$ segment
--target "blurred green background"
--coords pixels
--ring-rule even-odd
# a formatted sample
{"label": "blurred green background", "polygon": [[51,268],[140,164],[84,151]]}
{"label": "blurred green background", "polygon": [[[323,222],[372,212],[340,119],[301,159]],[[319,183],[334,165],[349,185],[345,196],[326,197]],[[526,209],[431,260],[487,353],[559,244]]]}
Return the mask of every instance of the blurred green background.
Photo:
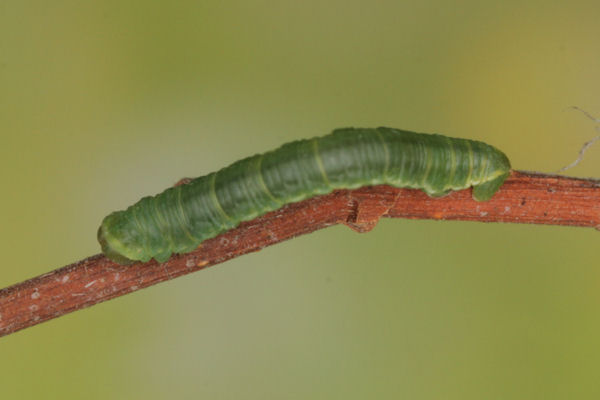
{"label": "blurred green background", "polygon": [[[582,143],[595,135],[594,123],[568,107],[574,104],[600,116],[600,3],[593,1],[233,1],[0,1],[0,170],[3,186],[0,202],[0,288],[97,253],[96,230],[103,216],[173,184],[181,177],[202,175],[248,155],[268,150],[290,140],[324,134],[337,127],[381,125],[483,140],[507,152],[515,168],[552,172],[574,160]],[[223,399],[397,399],[597,399],[600,395],[600,271],[597,251],[600,233],[591,229],[450,222],[385,220],[364,236],[338,226],[274,246],[209,269],[72,314],[0,339],[0,394],[1,398],[125,399],[200,398]],[[600,148],[595,147],[570,175],[600,177]]]}

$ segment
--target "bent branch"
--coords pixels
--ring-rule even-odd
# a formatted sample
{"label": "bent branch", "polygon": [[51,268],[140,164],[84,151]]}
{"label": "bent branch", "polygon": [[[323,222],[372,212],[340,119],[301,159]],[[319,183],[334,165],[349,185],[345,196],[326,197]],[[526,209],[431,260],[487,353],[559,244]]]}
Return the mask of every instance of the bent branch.
{"label": "bent branch", "polygon": [[155,284],[211,266],[285,240],[336,224],[344,224],[362,233],[373,228],[381,217],[400,218],[543,224],[600,228],[600,180],[584,179],[515,171],[490,201],[478,202],[471,199],[471,189],[455,192],[443,198],[431,198],[419,190],[395,188],[383,185],[350,190],[338,190],[330,194],[291,204],[254,220],[243,223],[238,227],[203,243],[199,248],[188,254],[174,256],[162,265],[154,261],[123,266],[114,263],[101,255],[94,256],[4,289],[0,290],[0,337],[77,310],[151,286]]}

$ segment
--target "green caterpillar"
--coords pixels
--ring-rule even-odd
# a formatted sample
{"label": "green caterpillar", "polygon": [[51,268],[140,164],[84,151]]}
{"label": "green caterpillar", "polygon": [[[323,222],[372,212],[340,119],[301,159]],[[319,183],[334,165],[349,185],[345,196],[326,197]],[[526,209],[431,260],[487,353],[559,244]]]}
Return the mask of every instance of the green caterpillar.
{"label": "green caterpillar", "polygon": [[153,197],[145,197],[125,210],[114,212],[104,219],[98,231],[98,238],[104,254],[117,263],[123,264],[154,259],[163,263],[174,253],[192,252],[201,242],[237,226],[240,222],[250,220],[289,203],[332,192],[335,189],[384,184],[400,187],[421,189],[431,196],[443,196],[451,191],[473,187],[473,198],[481,202],[490,199],[503,183],[510,171],[510,162],[503,152],[482,142],[380,127],[375,129],[353,128],[338,129],[325,136],[287,143],[275,150],[243,159],[223,169],[195,179],[187,184],[170,188]]}

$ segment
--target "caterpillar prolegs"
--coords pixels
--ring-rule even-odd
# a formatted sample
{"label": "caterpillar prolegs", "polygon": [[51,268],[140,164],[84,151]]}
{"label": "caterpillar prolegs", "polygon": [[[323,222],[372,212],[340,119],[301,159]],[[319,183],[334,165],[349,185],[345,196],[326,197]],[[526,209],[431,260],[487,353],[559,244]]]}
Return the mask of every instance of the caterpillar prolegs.
{"label": "caterpillar prolegs", "polygon": [[442,196],[451,191],[473,187],[473,198],[481,202],[490,199],[503,183],[510,171],[510,163],[505,154],[490,145],[477,141],[449,137],[436,134],[424,134],[384,127],[376,128],[348,128],[338,129],[325,136],[294,141],[283,145],[277,149],[240,160],[216,172],[197,178],[186,184],[170,188],[153,197],[145,197],[125,210],[113,212],[104,219],[98,231],[98,239],[105,255],[116,262],[123,264],[154,259],[163,263],[174,253],[185,253],[194,250],[201,242],[235,227],[242,221],[247,221],[288,204],[343,188],[356,188],[369,185],[387,184],[392,186],[421,189],[431,196]]}

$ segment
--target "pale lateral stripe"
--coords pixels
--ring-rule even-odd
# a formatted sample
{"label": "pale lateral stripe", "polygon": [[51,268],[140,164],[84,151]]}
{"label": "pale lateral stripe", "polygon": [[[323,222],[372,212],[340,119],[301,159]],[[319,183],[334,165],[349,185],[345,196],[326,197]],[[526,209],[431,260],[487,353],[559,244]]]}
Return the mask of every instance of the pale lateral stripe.
{"label": "pale lateral stripe", "polygon": [[377,134],[380,140],[385,152],[386,156],[386,161],[384,170],[383,175],[385,181],[387,177],[387,172],[389,167],[390,159],[389,148],[388,150],[387,144],[381,133],[377,128],[375,131]]}
{"label": "pale lateral stripe", "polygon": [[314,154],[315,154],[316,160],[318,166],[325,183],[329,186],[331,187],[331,184],[328,178],[321,158],[318,149],[318,138],[314,138],[312,141]]}
{"label": "pale lateral stripe", "polygon": [[487,170],[490,159],[486,154],[486,158],[485,156],[482,163],[481,162],[480,173],[480,178],[479,176],[480,182],[482,182],[490,180],[486,178],[488,178]]}
{"label": "pale lateral stripe", "polygon": [[457,166],[455,148],[454,150],[453,142],[452,138],[448,137],[446,137],[447,141],[449,144],[450,149],[449,153],[451,154],[450,171],[448,177],[448,186],[452,188],[452,185],[456,170]]}
{"label": "pale lateral stripe", "polygon": [[469,173],[466,182],[464,183],[470,186],[473,169],[474,160],[472,147],[470,142],[469,140],[465,140],[465,144],[466,143],[468,148],[469,162]]}
{"label": "pale lateral stripe", "polygon": [[[159,220],[159,224],[163,227],[167,227],[168,230],[168,234],[162,236],[167,238],[167,240],[170,244],[170,245],[166,250],[172,251],[175,247],[174,243],[171,236],[171,230],[169,229],[169,224],[167,223],[167,219],[163,216],[158,206],[158,202],[156,201],[157,197],[154,197],[152,202],[155,213],[156,218]],[[162,247],[161,250],[163,250]]]}
{"label": "pale lateral stripe", "polygon": [[256,163],[257,172],[259,183],[262,187],[263,188],[265,193],[275,202],[279,204],[283,204],[283,202],[277,199],[271,192],[266,184],[262,175],[262,169],[261,171],[262,161],[264,157],[264,154],[260,154],[258,157],[258,161]]}
{"label": "pale lateral stripe", "polygon": [[[410,152],[414,150],[411,146],[415,145],[414,141],[413,143],[408,145],[405,149],[400,149],[400,151],[395,153],[395,157],[399,157],[401,161],[400,160],[400,164],[401,168],[397,174],[396,181],[397,184],[401,184],[406,183],[407,179],[405,179],[406,177],[404,176],[405,172],[406,161],[405,159],[407,155],[407,152]],[[411,166],[413,165],[411,162]]]}
{"label": "pale lateral stripe", "polygon": [[184,232],[191,240],[197,243],[199,239],[193,236],[186,226],[189,219],[186,215],[182,203],[181,195],[182,189],[181,191],[181,186],[176,186],[178,187],[172,188],[177,191],[177,206],[179,213],[179,217],[180,227]]}
{"label": "pale lateral stripe", "polygon": [[220,204],[216,195],[215,185],[216,173],[213,173],[213,174],[212,178],[210,182],[209,193],[212,200],[216,207],[218,212],[225,218],[230,221],[232,221],[232,218],[227,215],[224,210]]}
{"label": "pale lateral stripe", "polygon": [[139,206],[132,208],[132,213],[134,220],[135,223],[144,237],[142,244],[143,250],[144,248],[144,253],[147,254],[151,253],[150,249],[145,245],[149,242],[148,237],[149,237],[148,232],[145,225],[140,222],[137,215],[137,211],[139,208]]}
{"label": "pale lateral stripe", "polygon": [[422,187],[426,187],[426,182],[432,166],[432,159],[433,161],[432,153],[428,147],[429,146],[424,146],[427,156],[427,162],[425,171],[423,179],[421,183]]}

